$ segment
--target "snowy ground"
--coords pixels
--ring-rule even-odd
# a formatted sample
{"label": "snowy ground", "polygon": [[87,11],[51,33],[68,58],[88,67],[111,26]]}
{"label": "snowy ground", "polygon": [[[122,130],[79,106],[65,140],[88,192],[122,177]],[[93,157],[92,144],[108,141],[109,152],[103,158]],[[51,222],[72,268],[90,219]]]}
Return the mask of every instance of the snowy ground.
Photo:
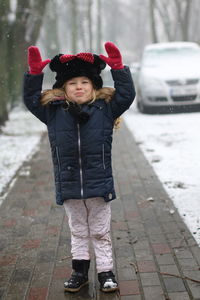
{"label": "snowy ground", "polygon": [[5,125],[1,130],[2,132],[0,135],[0,205],[6,196],[5,191],[9,182],[11,185],[14,179],[14,178],[17,171],[21,166],[25,160],[29,160],[36,151],[37,151],[41,136],[42,132],[44,132],[45,128],[42,123],[37,120],[30,112],[19,109],[15,109],[10,115],[9,121]]}
{"label": "snowy ground", "polygon": [[[127,125],[133,134],[136,140],[139,144],[144,154],[153,167],[164,187],[199,245],[200,245],[200,158],[200,113],[193,113],[165,115],[145,115],[138,112],[134,104],[132,108],[125,114],[124,118]],[[15,110],[10,115],[10,119],[2,129],[0,136],[0,205],[5,197],[8,184],[13,182],[15,175],[25,160],[29,160],[38,149],[38,147],[42,133],[46,130],[45,126],[27,111]]]}
{"label": "snowy ground", "polygon": [[125,113],[125,122],[137,141],[145,156],[153,167],[168,194],[199,245],[200,245],[200,112],[179,114],[149,115],[139,113],[134,104],[130,110]]}

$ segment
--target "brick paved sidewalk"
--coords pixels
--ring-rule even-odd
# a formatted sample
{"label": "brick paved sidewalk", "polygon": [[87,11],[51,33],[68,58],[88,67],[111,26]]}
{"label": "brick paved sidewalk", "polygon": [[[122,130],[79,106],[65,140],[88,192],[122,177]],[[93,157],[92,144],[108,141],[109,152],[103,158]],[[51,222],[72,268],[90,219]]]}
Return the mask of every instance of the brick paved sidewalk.
{"label": "brick paved sidewalk", "polygon": [[[118,199],[112,202],[112,232],[116,274],[120,285],[120,294],[114,294],[106,295],[100,292],[93,262],[90,271],[90,285],[75,295],[63,293],[63,282],[70,273],[71,260],[70,255],[70,236],[63,207],[57,206],[54,201],[54,192],[50,154],[47,137],[43,137],[40,150],[30,162],[25,163],[19,172],[14,186],[3,203],[0,210],[1,221],[0,242],[0,299],[11,300],[61,300],[65,299],[132,300],[160,300],[164,299],[177,300],[200,299],[200,284],[187,279],[187,277],[200,281],[200,251],[193,238],[177,213],[171,214],[169,210],[175,208],[165,192],[155,174],[139,149],[131,135],[123,124],[122,128],[115,133],[113,155],[114,153],[114,167]],[[30,167],[30,175],[26,174]],[[161,274],[168,273],[175,276]]]}

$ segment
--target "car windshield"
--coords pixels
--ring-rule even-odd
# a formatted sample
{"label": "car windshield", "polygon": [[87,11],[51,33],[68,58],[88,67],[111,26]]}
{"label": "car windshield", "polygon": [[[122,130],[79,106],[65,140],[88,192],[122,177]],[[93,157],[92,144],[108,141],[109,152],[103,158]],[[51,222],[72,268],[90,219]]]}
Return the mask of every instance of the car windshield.
{"label": "car windshield", "polygon": [[161,64],[168,64],[168,63],[176,61],[177,62],[182,61],[193,60],[200,61],[200,49],[196,48],[186,47],[176,47],[178,48],[173,47],[165,48],[150,49],[144,52],[143,61],[143,66],[148,67],[156,67]]}

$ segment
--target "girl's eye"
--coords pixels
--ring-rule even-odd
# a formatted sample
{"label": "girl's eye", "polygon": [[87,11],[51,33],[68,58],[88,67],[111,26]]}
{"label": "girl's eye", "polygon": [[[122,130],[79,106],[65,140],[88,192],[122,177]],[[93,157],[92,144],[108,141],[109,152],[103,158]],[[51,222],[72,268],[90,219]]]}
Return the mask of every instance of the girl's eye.
{"label": "girl's eye", "polygon": [[84,84],[89,82],[87,81],[83,81]]}

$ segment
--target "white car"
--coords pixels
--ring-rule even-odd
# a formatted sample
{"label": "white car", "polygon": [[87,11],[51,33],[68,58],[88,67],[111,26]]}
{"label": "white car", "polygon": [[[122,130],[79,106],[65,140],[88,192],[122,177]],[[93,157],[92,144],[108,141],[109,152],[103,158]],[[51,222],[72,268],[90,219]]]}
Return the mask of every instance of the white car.
{"label": "white car", "polygon": [[200,109],[200,48],[197,43],[187,42],[170,42],[168,43],[159,43],[151,44],[145,47],[140,65],[137,72],[134,75],[137,94],[137,105],[140,111],[144,113],[161,112],[167,110],[172,111],[178,108],[182,108],[183,110]]}

